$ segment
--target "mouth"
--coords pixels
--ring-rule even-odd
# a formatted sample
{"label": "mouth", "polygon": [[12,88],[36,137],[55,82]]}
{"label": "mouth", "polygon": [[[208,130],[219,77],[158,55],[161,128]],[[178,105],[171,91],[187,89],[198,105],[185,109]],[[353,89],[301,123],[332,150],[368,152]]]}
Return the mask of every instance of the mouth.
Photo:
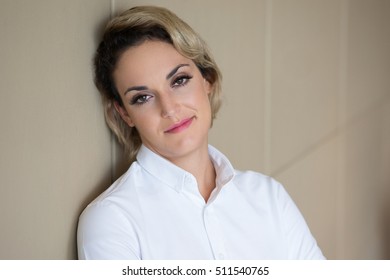
{"label": "mouth", "polygon": [[191,125],[194,118],[195,117],[190,117],[192,118],[186,118],[179,122],[174,124],[168,128],[168,129],[163,132],[165,133],[177,133],[182,131],[189,127]]}

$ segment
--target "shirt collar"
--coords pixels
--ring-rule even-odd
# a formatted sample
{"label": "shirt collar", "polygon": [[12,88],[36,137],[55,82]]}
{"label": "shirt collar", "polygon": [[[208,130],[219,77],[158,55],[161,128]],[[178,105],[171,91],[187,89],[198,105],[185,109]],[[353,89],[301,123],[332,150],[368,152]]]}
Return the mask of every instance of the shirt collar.
{"label": "shirt collar", "polygon": [[225,185],[229,182],[234,178],[235,171],[229,160],[228,160],[226,156],[214,147],[210,145],[208,147],[209,154],[213,162],[216,173],[216,188],[220,188]]}
{"label": "shirt collar", "polygon": [[[147,148],[146,146],[142,145],[137,155],[137,161],[140,166],[151,175],[177,191],[181,191],[185,185],[186,179],[190,178],[195,181],[194,175],[184,170]],[[219,189],[233,179],[235,171],[229,160],[219,151],[210,145],[208,147],[209,154],[213,162],[217,177],[216,178],[216,188]]]}

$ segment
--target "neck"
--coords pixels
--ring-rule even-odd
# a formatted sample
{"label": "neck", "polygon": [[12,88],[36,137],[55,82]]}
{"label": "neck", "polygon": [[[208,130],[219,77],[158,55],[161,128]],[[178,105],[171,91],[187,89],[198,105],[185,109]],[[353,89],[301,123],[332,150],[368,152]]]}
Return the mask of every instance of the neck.
{"label": "neck", "polygon": [[216,175],[215,171],[214,166],[208,152],[208,147],[206,144],[203,148],[193,152],[190,154],[182,158],[171,160],[171,162],[190,173],[196,178],[198,186],[200,193],[205,200],[207,202],[215,186]]}

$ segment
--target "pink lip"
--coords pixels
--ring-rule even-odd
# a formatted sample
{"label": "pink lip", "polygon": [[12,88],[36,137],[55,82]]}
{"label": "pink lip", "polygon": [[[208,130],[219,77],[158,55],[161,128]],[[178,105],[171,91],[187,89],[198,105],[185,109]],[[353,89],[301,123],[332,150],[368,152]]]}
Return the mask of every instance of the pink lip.
{"label": "pink lip", "polygon": [[163,132],[168,133],[176,133],[180,132],[184,130],[190,126],[193,120],[193,117],[191,117],[183,120],[171,126],[165,131]]}

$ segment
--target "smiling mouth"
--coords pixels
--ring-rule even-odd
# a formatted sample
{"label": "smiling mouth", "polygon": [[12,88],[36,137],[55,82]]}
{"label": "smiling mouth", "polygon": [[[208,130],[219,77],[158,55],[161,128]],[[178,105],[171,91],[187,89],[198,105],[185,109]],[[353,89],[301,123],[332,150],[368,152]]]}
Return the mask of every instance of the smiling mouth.
{"label": "smiling mouth", "polygon": [[190,117],[192,118],[187,118],[175,124],[174,124],[168,128],[168,129],[163,132],[167,133],[177,133],[182,131],[189,127],[191,125],[194,118],[195,117]]}

